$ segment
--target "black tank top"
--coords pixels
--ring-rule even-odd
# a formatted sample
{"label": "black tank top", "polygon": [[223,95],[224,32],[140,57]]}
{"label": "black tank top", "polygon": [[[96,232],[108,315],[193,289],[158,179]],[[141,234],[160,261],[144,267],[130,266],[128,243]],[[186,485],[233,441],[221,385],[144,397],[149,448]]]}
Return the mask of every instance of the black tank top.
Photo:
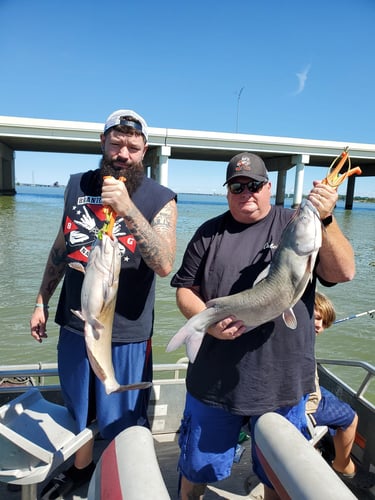
{"label": "black tank top", "polygon": [[[115,223],[119,225],[116,232],[122,255],[122,260],[112,336],[113,342],[138,342],[146,340],[152,335],[155,294],[155,273],[146,264],[142,258],[133,236],[126,226],[122,218],[117,218]],[[67,253],[67,262],[79,261],[86,265],[92,243],[96,240],[98,230],[102,228],[104,221],[103,206],[101,202],[101,185],[98,170],[72,175],[66,188],[63,219],[62,223],[65,237]],[[58,304],[55,321],[60,325],[82,334],[84,323],[70,311],[81,309],[80,295],[84,274],[67,266],[64,280]],[[176,197],[175,193],[151,179],[145,177],[131,199],[149,223],[167,203]]]}

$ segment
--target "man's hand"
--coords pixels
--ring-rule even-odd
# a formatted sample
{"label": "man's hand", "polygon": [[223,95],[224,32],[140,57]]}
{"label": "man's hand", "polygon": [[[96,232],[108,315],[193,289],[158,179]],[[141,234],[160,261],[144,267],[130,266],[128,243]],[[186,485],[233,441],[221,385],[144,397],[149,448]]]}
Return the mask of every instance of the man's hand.
{"label": "man's hand", "polygon": [[242,320],[237,320],[235,316],[231,316],[224,319],[209,327],[207,333],[218,339],[223,340],[234,340],[246,332],[246,328]]}
{"label": "man's hand", "polygon": [[46,328],[46,324],[48,319],[48,310],[43,307],[36,307],[34,311],[30,320],[30,327],[31,335],[34,339],[40,343],[44,340],[43,339],[48,337]]}
{"label": "man's hand", "polygon": [[320,181],[314,181],[313,185],[314,185],[307,198],[308,198],[318,211],[321,219],[325,219],[327,217],[332,214],[338,199],[338,194],[335,188],[331,187],[328,185],[324,184]]}

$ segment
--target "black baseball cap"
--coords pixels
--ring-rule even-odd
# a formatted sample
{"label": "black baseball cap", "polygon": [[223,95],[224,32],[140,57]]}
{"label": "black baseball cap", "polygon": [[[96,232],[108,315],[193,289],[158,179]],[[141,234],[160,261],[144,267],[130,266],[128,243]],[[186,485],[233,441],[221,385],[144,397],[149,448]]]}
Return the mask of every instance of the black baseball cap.
{"label": "black baseball cap", "polygon": [[226,182],[222,185],[226,185],[228,182],[237,177],[248,177],[257,181],[261,181],[268,182],[268,172],[263,161],[261,157],[252,153],[244,152],[236,155],[229,161],[227,168],[226,177]]}

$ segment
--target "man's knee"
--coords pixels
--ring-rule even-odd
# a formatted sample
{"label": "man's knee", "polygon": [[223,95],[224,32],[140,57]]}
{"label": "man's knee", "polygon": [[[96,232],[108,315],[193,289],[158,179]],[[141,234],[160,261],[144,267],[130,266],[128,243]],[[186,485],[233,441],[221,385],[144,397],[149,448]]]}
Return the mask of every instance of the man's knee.
{"label": "man's knee", "polygon": [[350,425],[347,427],[346,432],[350,431],[349,432],[354,435],[356,431],[358,424],[358,416],[356,412],[354,415],[354,417]]}
{"label": "man's knee", "polygon": [[356,428],[358,424],[358,416],[356,412],[355,415],[353,419],[352,426],[353,424]]}

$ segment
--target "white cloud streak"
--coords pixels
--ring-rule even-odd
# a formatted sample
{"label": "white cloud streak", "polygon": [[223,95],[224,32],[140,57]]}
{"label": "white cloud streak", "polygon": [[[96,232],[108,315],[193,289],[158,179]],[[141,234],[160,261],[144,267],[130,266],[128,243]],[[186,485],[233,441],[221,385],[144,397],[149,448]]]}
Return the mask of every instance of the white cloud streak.
{"label": "white cloud streak", "polygon": [[298,79],[298,88],[294,93],[294,95],[297,95],[303,92],[307,79],[307,77],[311,67],[311,64],[305,67],[305,68],[302,72],[296,73],[296,75]]}

